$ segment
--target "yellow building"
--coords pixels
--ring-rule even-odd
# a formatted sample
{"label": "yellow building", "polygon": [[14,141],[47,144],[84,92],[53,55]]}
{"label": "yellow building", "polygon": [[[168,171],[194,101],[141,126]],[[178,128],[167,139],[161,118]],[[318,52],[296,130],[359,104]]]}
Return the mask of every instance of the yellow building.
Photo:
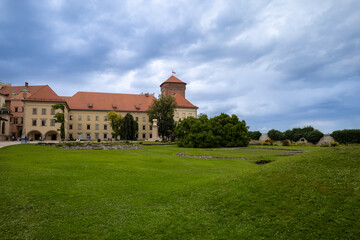
{"label": "yellow building", "polygon": [[[60,110],[56,110],[52,109],[52,105],[59,103],[64,104],[65,108],[64,114],[65,120],[65,139],[99,140],[111,140],[112,136],[111,134],[112,130],[110,123],[106,117],[109,111],[114,111],[123,116],[130,113],[138,123],[138,140],[146,140],[152,138],[152,125],[149,121],[146,111],[155,99],[154,95],[148,94],[124,94],[110,93],[88,92],[78,92],[71,97],[66,97],[58,96],[48,85],[40,86],[28,86],[26,83],[25,87],[16,87],[8,86],[0,89],[0,93],[4,93],[9,106],[15,101],[15,97],[11,98],[11,91],[14,95],[27,96],[20,100],[22,104],[16,103],[17,108],[22,110],[17,118],[22,118],[22,123],[21,128],[22,136],[34,140],[60,140],[60,135],[58,130],[60,127],[60,123],[55,123],[54,115]],[[175,98],[177,105],[174,117],[175,121],[191,116],[197,117],[197,107],[190,103],[185,97],[186,84],[174,76],[172,76],[160,85],[162,94],[171,95]],[[25,88],[27,95],[22,94]],[[8,121],[14,125],[14,122]],[[15,136],[15,130],[12,134]]]}
{"label": "yellow building", "polygon": [[6,97],[5,95],[0,93],[0,141],[8,140],[10,137],[10,116],[8,111],[6,107],[5,101]]}

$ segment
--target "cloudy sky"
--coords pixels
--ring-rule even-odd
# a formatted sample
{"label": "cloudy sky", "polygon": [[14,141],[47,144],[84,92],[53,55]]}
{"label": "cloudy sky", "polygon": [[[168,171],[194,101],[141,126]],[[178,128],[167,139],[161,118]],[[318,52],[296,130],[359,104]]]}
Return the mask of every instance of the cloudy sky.
{"label": "cloudy sky", "polygon": [[356,0],[296,0],[292,1],[248,0],[197,1],[193,0],[133,0],[127,1],[97,0],[0,0],[0,81],[22,86],[26,80],[31,85],[49,84],[59,95],[70,96],[79,91],[130,93],[152,92],[158,95],[160,91],[159,85],[175,71],[177,77],[187,83],[186,97],[199,108],[199,112],[212,116],[222,113],[235,114],[246,121],[252,131],[258,130],[265,132],[273,128],[283,130],[311,125],[326,133],[345,128],[360,128],[360,1]]}

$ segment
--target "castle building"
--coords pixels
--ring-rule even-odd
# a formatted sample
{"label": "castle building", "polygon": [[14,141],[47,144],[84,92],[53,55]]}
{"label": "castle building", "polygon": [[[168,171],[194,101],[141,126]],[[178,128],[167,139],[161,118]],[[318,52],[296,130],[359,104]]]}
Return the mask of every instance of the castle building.
{"label": "castle building", "polygon": [[[25,82],[25,86],[12,86],[8,84],[4,84],[0,82],[0,97],[1,101],[5,102],[3,110],[6,114],[0,115],[0,126],[4,125],[4,128],[0,128],[0,134],[3,130],[4,134],[0,135],[0,140],[5,138],[9,139],[13,137],[27,137],[34,140],[59,140],[60,136],[58,130],[60,127],[60,123],[55,123],[54,115],[61,110],[53,110],[52,106],[59,103],[65,105],[64,114],[66,139],[73,139],[108,140],[112,137],[111,133],[112,131],[110,123],[107,119],[107,113],[113,110],[124,117],[127,113],[131,113],[134,118],[138,123],[139,128],[137,138],[140,140],[146,140],[152,137],[152,125],[149,121],[146,111],[155,99],[154,95],[148,94],[126,94],[110,93],[88,92],[78,92],[74,95],[70,97],[58,96],[48,85],[32,86]],[[188,101],[185,97],[186,83],[173,76],[172,76],[160,85],[162,94],[171,95],[175,98],[177,106],[174,118],[175,122],[190,116],[197,117],[197,107]]]}

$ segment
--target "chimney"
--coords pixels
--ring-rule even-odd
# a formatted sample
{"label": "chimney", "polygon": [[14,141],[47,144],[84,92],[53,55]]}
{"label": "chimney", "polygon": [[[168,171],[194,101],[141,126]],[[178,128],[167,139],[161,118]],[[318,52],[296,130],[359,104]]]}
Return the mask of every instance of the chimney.
{"label": "chimney", "polygon": [[28,82],[25,82],[25,88],[29,87],[28,86]]}

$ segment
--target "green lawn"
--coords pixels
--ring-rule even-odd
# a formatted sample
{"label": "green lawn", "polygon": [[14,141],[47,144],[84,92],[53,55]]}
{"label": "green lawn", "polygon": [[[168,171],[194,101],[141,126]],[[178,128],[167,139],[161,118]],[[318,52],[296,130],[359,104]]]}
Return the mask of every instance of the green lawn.
{"label": "green lawn", "polygon": [[[280,156],[293,151],[258,149],[238,149],[211,151],[196,149],[185,149],[174,146],[142,146],[142,150],[72,150],[30,145],[19,145],[0,149],[0,239],[77,239],[81,238],[98,239],[360,239],[360,146],[351,146],[331,148],[313,147],[286,147],[308,151],[290,156]],[[226,159],[204,159],[176,156],[181,152],[190,155],[226,157]],[[274,160],[266,165],[255,165],[255,160]]]}

